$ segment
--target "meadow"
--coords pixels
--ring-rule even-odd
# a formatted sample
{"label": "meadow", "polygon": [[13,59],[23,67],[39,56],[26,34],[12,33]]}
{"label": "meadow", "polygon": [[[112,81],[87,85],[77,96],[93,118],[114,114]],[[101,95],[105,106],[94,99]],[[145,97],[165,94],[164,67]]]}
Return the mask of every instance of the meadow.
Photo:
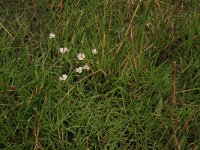
{"label": "meadow", "polygon": [[196,150],[200,149],[200,42],[200,2],[196,0],[103,0],[47,0],[0,0],[0,149],[5,150],[74,150],[127,150],[131,149],[146,150]]}

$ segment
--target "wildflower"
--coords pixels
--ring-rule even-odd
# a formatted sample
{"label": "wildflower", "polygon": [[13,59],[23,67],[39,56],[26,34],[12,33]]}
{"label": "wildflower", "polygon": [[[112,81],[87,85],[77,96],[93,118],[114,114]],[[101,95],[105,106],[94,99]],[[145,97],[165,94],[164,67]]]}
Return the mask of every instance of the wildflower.
{"label": "wildflower", "polygon": [[97,54],[97,52],[98,54],[97,49],[93,49],[92,52],[93,54]]}
{"label": "wildflower", "polygon": [[79,53],[77,56],[77,57],[79,60],[83,60],[85,58],[85,54],[83,53]]}
{"label": "wildflower", "polygon": [[83,67],[78,67],[77,69],[76,67],[76,72],[81,73],[82,73]]}
{"label": "wildflower", "polygon": [[83,69],[88,70],[90,70],[90,66],[87,64],[83,66]]}
{"label": "wildflower", "polygon": [[66,48],[61,47],[60,50],[61,53],[69,52],[70,50],[69,49],[65,47]]}
{"label": "wildflower", "polygon": [[63,74],[60,78],[59,76],[59,80],[62,81],[66,80],[68,76],[65,74]]}
{"label": "wildflower", "polygon": [[49,38],[55,38],[55,34],[54,33],[50,33],[49,36]]}

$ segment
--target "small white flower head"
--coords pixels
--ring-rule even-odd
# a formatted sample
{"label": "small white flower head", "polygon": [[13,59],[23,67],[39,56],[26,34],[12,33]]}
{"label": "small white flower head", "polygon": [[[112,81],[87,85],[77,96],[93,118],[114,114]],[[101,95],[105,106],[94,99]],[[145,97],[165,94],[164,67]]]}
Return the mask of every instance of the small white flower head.
{"label": "small white flower head", "polygon": [[92,50],[93,55],[94,54],[97,54],[98,53],[96,48]]}
{"label": "small white flower head", "polygon": [[50,33],[49,36],[50,40],[52,38],[55,38],[55,34],[54,33]]}
{"label": "small white flower head", "polygon": [[82,73],[83,67],[78,67],[77,69],[76,67],[76,72],[81,73]]}
{"label": "small white flower head", "polygon": [[70,50],[69,49],[65,47],[66,48],[61,47],[60,50],[61,53],[69,52]]}
{"label": "small white flower head", "polygon": [[65,52],[69,52],[70,51],[66,46],[64,49]]}
{"label": "small white flower head", "polygon": [[88,70],[90,70],[90,66],[87,64],[83,66],[83,69]]}
{"label": "small white flower head", "polygon": [[85,58],[85,54],[83,53],[79,53],[77,56],[77,57],[79,60],[83,60]]}
{"label": "small white flower head", "polygon": [[66,80],[68,76],[65,74],[63,74],[60,78],[59,76],[59,80],[62,81]]}

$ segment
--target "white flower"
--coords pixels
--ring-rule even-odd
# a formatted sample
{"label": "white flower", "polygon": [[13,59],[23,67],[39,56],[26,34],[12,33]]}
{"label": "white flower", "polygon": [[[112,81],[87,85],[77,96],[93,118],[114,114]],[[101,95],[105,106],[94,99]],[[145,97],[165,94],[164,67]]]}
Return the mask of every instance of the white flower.
{"label": "white flower", "polygon": [[60,78],[59,76],[59,80],[62,81],[66,80],[68,76],[65,74],[63,74]]}
{"label": "white flower", "polygon": [[82,73],[83,67],[78,67],[77,69],[76,67],[76,72],[81,73]]}
{"label": "white flower", "polygon": [[92,52],[93,54],[97,54],[97,52],[98,54],[97,49],[93,49]]}
{"label": "white flower", "polygon": [[77,57],[79,60],[83,60],[85,58],[85,54],[83,53],[79,53],[77,56]]}
{"label": "white flower", "polygon": [[61,53],[69,52],[70,50],[69,49],[65,47],[66,48],[61,47],[60,50]]}
{"label": "white flower", "polygon": [[90,66],[87,64],[83,66],[83,69],[88,70],[90,70]]}
{"label": "white flower", "polygon": [[64,49],[65,52],[69,52],[70,51],[66,46]]}
{"label": "white flower", "polygon": [[49,38],[55,38],[55,34],[54,33],[50,33],[49,36]]}

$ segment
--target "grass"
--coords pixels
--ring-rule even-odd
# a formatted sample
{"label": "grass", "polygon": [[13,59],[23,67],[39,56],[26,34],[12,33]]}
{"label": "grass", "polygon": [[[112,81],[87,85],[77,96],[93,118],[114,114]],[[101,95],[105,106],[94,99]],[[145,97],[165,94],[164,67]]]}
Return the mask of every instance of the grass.
{"label": "grass", "polygon": [[[60,14],[59,1],[20,1],[2,0],[0,4],[1,16],[0,24],[1,28],[0,37],[0,59],[0,149],[57,149],[170,149],[192,149],[196,150],[200,148],[200,94],[200,61],[200,25],[199,2],[195,0],[184,0],[172,1],[168,0],[152,1],[125,1],[121,0],[111,1],[84,1],[76,0],[63,2],[62,14]],[[83,65],[83,63],[89,63],[91,67],[90,71],[79,74],[74,71],[76,67]],[[86,59],[81,63],[76,56],[80,52],[86,53]],[[59,47],[68,47],[71,51],[65,55],[59,52]],[[59,82],[59,78],[65,72],[68,76],[67,80]],[[56,37],[52,39],[48,38],[50,32],[56,33]],[[94,55],[90,52],[93,48],[97,48],[98,54]]]}

